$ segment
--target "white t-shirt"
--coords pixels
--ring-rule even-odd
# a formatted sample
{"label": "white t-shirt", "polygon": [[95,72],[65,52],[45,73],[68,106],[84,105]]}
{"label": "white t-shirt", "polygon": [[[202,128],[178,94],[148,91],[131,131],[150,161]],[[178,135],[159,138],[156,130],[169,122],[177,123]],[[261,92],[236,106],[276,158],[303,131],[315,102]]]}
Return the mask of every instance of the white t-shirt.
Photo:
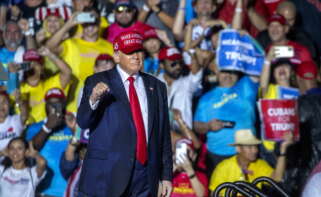
{"label": "white t-shirt", "polygon": [[319,172],[311,177],[311,178],[306,185],[302,194],[302,197],[317,197],[321,195],[321,172]]}
{"label": "white t-shirt", "polygon": [[22,124],[20,115],[12,115],[11,117],[9,114],[3,123],[0,123],[0,150],[1,150],[5,149],[7,145],[12,138],[20,136],[23,130],[23,124]]}
{"label": "white t-shirt", "polygon": [[[209,28],[204,28],[200,25],[197,25],[193,27],[192,34],[192,39],[193,41],[198,39],[200,36],[205,35],[206,35],[209,30],[211,29]],[[204,50],[213,50],[212,48],[211,41],[209,40],[203,39],[200,44],[199,48],[203,49]]]}
{"label": "white t-shirt", "polygon": [[177,109],[181,111],[182,117],[182,118],[189,128],[192,128],[192,99],[195,92],[200,88],[201,88],[201,81],[203,74],[203,70],[201,69],[198,73],[194,74],[191,73],[188,75],[177,79],[169,86],[164,78],[164,74],[162,73],[158,75],[158,79],[165,83],[167,87],[167,92],[169,109]]}
{"label": "white t-shirt", "polygon": [[46,173],[42,173],[44,174],[39,178],[37,175],[36,170],[36,166],[29,168],[28,167],[24,169],[18,170],[11,167],[7,168],[3,173],[4,167],[5,166],[0,165],[0,172],[1,176],[0,181],[0,196],[7,197],[34,197],[35,195],[35,191],[36,187],[38,184],[44,177]]}

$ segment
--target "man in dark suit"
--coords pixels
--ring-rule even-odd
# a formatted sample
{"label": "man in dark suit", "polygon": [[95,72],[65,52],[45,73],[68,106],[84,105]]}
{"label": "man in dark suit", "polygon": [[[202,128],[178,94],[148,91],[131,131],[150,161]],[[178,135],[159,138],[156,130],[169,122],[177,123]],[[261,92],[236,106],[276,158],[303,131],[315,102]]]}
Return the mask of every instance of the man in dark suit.
{"label": "man in dark suit", "polygon": [[88,151],[85,158],[79,184],[81,196],[100,197],[156,197],[159,190],[162,196],[169,196],[171,192],[172,166],[172,159],[166,87],[162,82],[147,74],[140,72],[143,66],[144,57],[142,44],[143,38],[138,32],[123,32],[117,37],[114,43],[114,59],[117,64],[116,68],[109,71],[95,74],[86,80],[83,95],[77,116],[77,122],[81,128],[90,128],[91,134],[88,146]]}

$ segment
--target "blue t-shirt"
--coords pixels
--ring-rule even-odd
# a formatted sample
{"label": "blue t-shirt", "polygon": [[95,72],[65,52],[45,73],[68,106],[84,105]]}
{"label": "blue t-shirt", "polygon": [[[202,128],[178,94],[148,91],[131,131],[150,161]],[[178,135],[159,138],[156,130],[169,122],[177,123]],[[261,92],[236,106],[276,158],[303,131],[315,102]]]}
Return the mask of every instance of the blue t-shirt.
{"label": "blue t-shirt", "polygon": [[17,73],[10,73],[8,70],[8,64],[14,61],[15,51],[10,51],[5,48],[1,48],[0,51],[0,62],[3,64],[4,70],[8,75],[8,81],[0,81],[0,85],[2,86],[6,86],[7,88],[7,92],[10,94],[16,89],[18,88],[18,84],[19,84],[18,80],[18,76]]}
{"label": "blue t-shirt", "polygon": [[155,73],[156,75],[159,69],[159,61],[158,59],[147,57],[149,58],[145,58],[144,63],[144,72],[155,75]]}
{"label": "blue t-shirt", "polygon": [[[61,156],[66,149],[70,140],[72,136],[72,132],[67,126],[62,129],[54,132],[48,138],[40,152],[40,153],[47,161],[47,168],[49,168],[48,172],[45,177],[43,181],[39,184],[39,188],[43,194],[54,196],[63,196],[65,190],[67,185],[67,181],[63,177],[60,171],[59,165]],[[30,125],[28,129],[27,128],[26,138],[29,142],[41,129],[45,121],[42,121],[37,123]]]}
{"label": "blue t-shirt", "polygon": [[196,17],[196,14],[194,10],[193,4],[193,0],[186,0],[185,16],[185,21],[187,25],[190,21]]}
{"label": "blue t-shirt", "polygon": [[217,87],[202,96],[198,104],[194,119],[195,121],[204,122],[208,122],[214,119],[236,122],[234,128],[224,128],[218,131],[211,131],[207,132],[207,142],[206,142],[208,150],[213,153],[219,155],[232,155],[236,153],[235,148],[228,145],[234,143],[234,132],[240,129],[252,129],[254,132],[255,124],[255,105],[258,88],[258,83],[254,83],[249,77],[245,76],[238,81],[234,86],[228,88],[222,87]]}

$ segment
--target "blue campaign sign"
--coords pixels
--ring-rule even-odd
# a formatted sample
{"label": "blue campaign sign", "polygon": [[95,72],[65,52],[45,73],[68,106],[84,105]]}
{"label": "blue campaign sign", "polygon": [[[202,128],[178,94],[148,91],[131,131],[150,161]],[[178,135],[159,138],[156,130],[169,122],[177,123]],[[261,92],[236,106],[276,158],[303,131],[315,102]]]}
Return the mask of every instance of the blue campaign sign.
{"label": "blue campaign sign", "polygon": [[280,99],[296,99],[299,95],[300,94],[298,89],[296,88],[291,88],[280,86],[279,85],[278,92],[279,90],[279,95]]}
{"label": "blue campaign sign", "polygon": [[247,35],[241,35],[238,31],[231,29],[227,29],[220,32],[219,39],[219,44],[217,50],[217,55],[216,62],[220,70],[234,70],[243,72],[250,75],[260,75],[263,67],[265,53],[260,46],[251,36]]}

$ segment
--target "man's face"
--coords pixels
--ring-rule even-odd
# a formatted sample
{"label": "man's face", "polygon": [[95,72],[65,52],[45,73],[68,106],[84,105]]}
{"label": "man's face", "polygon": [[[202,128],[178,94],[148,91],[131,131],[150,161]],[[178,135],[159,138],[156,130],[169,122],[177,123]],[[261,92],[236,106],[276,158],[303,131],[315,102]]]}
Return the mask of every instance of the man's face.
{"label": "man's face", "polygon": [[219,71],[218,74],[218,78],[219,86],[226,87],[230,87],[234,86],[238,79],[238,75],[234,72],[230,71]]}
{"label": "man's face", "polygon": [[55,16],[50,16],[46,18],[47,22],[47,28],[48,32],[50,32],[52,34],[56,32],[60,29],[62,25],[60,21],[59,17]]}
{"label": "man's face", "polygon": [[9,23],[7,26],[6,31],[5,31],[3,36],[6,48],[7,48],[11,50],[16,50],[20,44],[22,40],[22,34],[20,29],[17,24],[13,23]]}
{"label": "man's face", "polygon": [[128,27],[132,24],[135,19],[135,14],[136,10],[133,8],[127,6],[121,5],[119,6],[117,6],[115,10],[114,9],[116,23],[123,27]]}
{"label": "man's face", "polygon": [[80,12],[84,11],[85,8],[91,7],[93,3],[92,4],[92,0],[75,0],[71,1],[73,2],[73,7],[75,10],[76,11]]}
{"label": "man's face", "polygon": [[165,73],[169,76],[174,79],[178,79],[179,78],[181,74],[183,69],[182,68],[183,64],[182,60],[174,60],[176,61],[169,60],[165,60],[164,63],[164,67]]}
{"label": "man's face", "polygon": [[153,54],[158,53],[160,49],[161,43],[157,38],[151,38],[145,41],[144,42],[143,44],[145,49],[148,53]]}
{"label": "man's face", "polygon": [[197,0],[195,7],[195,10],[198,16],[209,16],[213,13],[215,9],[215,5],[213,4],[213,0]]}
{"label": "man's face", "polygon": [[240,145],[238,146],[237,147],[237,151],[239,156],[243,159],[248,161],[249,162],[253,162],[257,159],[258,149],[257,145]]}
{"label": "man's face", "polygon": [[288,28],[284,25],[283,25],[278,22],[273,22],[271,23],[270,23],[268,27],[268,32],[270,37],[273,43],[274,42],[278,42],[282,41],[286,39],[286,35]]}
{"label": "man's face", "polygon": [[120,66],[127,74],[132,75],[138,73],[143,67],[144,59],[144,55],[143,51],[137,51],[130,54],[126,54],[120,51],[116,51],[115,53],[114,51],[114,58],[116,63],[120,65]]}

